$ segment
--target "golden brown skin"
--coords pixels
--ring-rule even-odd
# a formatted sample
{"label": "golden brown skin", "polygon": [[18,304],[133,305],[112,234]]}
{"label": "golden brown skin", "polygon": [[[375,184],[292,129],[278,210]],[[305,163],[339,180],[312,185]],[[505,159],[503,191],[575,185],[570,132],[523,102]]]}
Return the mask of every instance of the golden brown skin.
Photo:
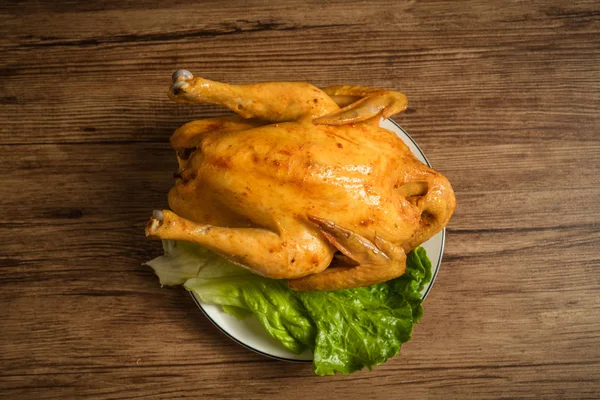
{"label": "golden brown skin", "polygon": [[169,194],[170,211],[156,212],[149,222],[145,233],[150,237],[190,241],[211,249],[258,274],[275,279],[285,278],[293,290],[335,290],[366,286],[392,279],[404,274],[406,253],[431,237],[447,224],[455,208],[456,202],[450,183],[444,176],[418,161],[403,142],[393,133],[378,126],[380,118],[405,110],[407,100],[401,93],[362,87],[335,86],[321,90],[307,83],[269,83],[235,86],[193,77],[188,71],[180,70],[174,74],[170,97],[177,102],[222,104],[244,117],[226,117],[191,122],[178,129],[170,140],[178,155],[179,166],[175,185]]}

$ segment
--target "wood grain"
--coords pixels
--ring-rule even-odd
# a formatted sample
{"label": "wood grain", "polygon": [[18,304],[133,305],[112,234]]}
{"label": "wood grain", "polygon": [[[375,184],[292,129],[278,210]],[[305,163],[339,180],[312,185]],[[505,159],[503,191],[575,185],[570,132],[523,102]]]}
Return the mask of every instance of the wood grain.
{"label": "wood grain", "polygon": [[[0,179],[2,183],[0,229],[0,397],[13,399],[116,398],[315,398],[379,399],[384,398],[600,398],[600,244],[600,4],[596,1],[400,1],[392,2],[209,1],[196,4],[176,1],[10,2],[0,3]],[[151,209],[165,206],[175,160],[167,141],[172,130],[191,119],[225,114],[221,108],[175,105],[165,97],[172,70],[182,66],[208,78],[238,83],[285,80],[309,81],[319,85],[350,83],[403,90],[409,97],[409,110],[395,119],[416,139],[435,167],[451,178],[460,203],[448,230],[445,258],[440,274],[425,304],[425,315],[401,355],[374,369],[349,376],[314,377],[309,366],[272,361],[243,349],[222,335],[204,318],[183,290],[163,289],[143,262],[160,253],[159,244],[145,240],[142,230]]]}

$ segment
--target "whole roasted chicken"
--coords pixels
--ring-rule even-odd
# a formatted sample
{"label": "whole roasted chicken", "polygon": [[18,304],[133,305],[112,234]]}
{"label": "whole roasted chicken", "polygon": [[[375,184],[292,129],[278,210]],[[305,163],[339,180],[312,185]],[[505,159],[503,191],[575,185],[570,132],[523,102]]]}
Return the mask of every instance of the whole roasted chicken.
{"label": "whole roasted chicken", "polygon": [[345,289],[372,285],[400,276],[405,272],[406,253],[431,237],[448,223],[456,204],[454,193],[446,177],[418,161],[407,147],[394,133],[379,127],[380,120],[406,109],[407,98],[399,92],[356,86],[333,86],[321,89],[307,83],[278,82],[247,85],[230,85],[195,77],[187,69],[174,72],[169,97],[179,103],[212,103],[225,106],[239,115],[193,121],[176,130],[169,141],[177,153],[179,168],[175,174],[176,182],[168,197],[170,210],[155,211],[146,228],[146,235],[155,238],[188,241],[208,248],[262,276],[278,279],[286,279],[290,288],[300,291]]}

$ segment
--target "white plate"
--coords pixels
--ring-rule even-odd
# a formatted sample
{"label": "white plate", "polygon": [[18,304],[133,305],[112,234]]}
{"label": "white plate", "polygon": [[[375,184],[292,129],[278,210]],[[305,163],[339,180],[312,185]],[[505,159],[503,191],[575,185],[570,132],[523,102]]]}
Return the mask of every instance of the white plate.
{"label": "white plate", "polygon": [[[243,320],[239,320],[223,311],[220,306],[202,304],[194,294],[190,292],[195,302],[211,322],[226,335],[241,345],[249,349],[265,356],[285,361],[296,362],[312,362],[313,356],[312,351],[306,351],[301,354],[297,355],[288,351],[276,340],[270,336],[255,317],[249,317]],[[444,246],[445,228],[422,245],[426,250],[432,264],[432,280],[422,291],[423,300],[427,296],[437,275],[441,263]],[[380,122],[382,127],[396,133],[404,142],[421,162],[431,166],[423,153],[414,140],[397,124],[390,119]]]}

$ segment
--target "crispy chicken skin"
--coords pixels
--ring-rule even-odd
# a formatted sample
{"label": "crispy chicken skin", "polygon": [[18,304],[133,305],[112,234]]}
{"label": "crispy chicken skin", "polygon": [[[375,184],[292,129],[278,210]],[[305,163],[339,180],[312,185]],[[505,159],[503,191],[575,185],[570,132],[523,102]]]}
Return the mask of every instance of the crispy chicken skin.
{"label": "crispy chicken skin", "polygon": [[227,107],[239,115],[195,121],[182,126],[171,136],[171,144],[176,151],[179,165],[175,184],[168,196],[170,210],[155,211],[146,228],[146,235],[154,238],[190,241],[211,249],[262,276],[288,280],[289,287],[299,291],[348,289],[376,284],[404,274],[406,254],[446,226],[456,206],[454,192],[446,177],[418,161],[403,142],[392,132],[379,127],[379,120],[406,109],[406,97],[398,92],[355,86],[335,86],[321,89],[306,83],[277,82],[248,85],[230,85],[195,77],[186,69],[174,73],[169,95],[174,101],[184,103],[213,103]]}

